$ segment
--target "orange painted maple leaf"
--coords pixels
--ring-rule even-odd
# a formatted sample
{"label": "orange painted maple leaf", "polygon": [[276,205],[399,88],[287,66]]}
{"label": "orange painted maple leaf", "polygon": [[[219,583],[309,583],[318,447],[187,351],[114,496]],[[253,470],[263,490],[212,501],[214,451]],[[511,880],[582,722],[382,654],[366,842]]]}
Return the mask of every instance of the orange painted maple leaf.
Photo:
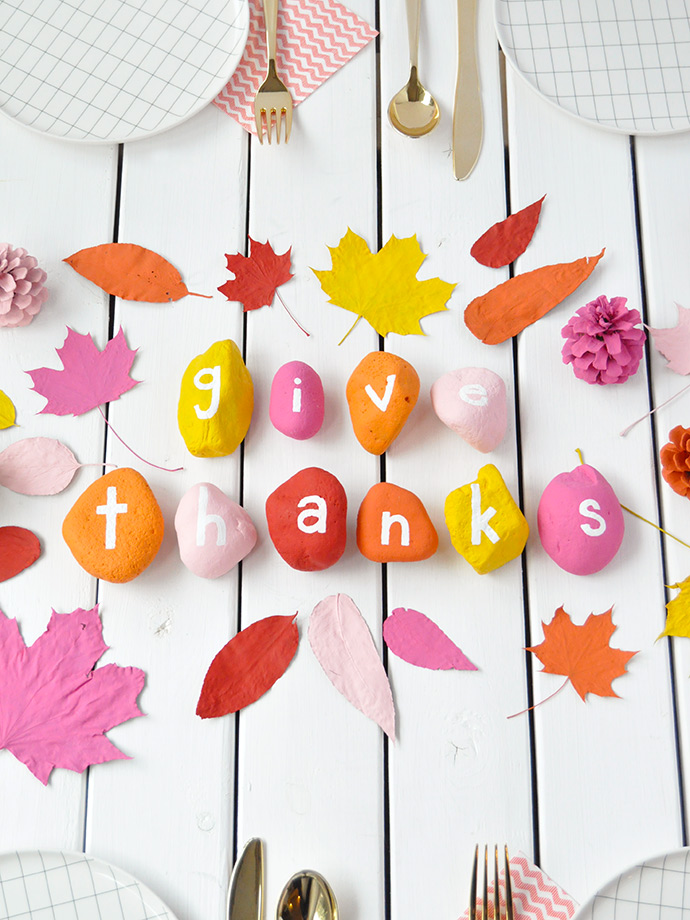
{"label": "orange painted maple leaf", "polygon": [[559,606],[550,624],[543,623],[544,640],[541,644],[527,649],[535,654],[544,665],[543,672],[566,676],[584,702],[587,692],[601,696],[618,697],[611,685],[614,679],[626,673],[626,664],[637,653],[611,648],[608,643],[616,628],[612,621],[612,608],[599,615],[591,614],[581,627],[573,624],[568,613]]}

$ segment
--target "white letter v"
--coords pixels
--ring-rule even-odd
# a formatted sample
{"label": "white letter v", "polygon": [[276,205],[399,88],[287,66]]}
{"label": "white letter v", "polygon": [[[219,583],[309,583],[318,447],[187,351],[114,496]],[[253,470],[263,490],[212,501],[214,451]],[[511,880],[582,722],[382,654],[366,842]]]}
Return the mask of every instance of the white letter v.
{"label": "white letter v", "polygon": [[386,388],[383,396],[381,399],[369,384],[365,386],[365,391],[373,403],[380,411],[385,412],[388,407],[392,394],[396,378],[395,373],[387,376]]}

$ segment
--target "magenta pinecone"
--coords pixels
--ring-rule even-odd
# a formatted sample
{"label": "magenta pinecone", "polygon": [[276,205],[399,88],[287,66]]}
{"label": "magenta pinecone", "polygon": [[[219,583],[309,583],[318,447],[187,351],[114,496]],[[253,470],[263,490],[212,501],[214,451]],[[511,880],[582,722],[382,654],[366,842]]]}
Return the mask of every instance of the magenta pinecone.
{"label": "magenta pinecone", "polygon": [[575,375],[590,384],[604,384],[623,383],[637,371],[643,353],[646,336],[644,329],[635,327],[642,322],[638,309],[626,309],[627,297],[608,298],[602,295],[578,310],[561,332],[567,340],[562,349],[563,363],[572,363]]}
{"label": "magenta pinecone", "polygon": [[13,248],[9,243],[0,243],[0,327],[15,327],[28,325],[39,311],[49,295],[43,284],[47,277],[45,272],[37,266],[37,260],[31,256],[22,248]]}

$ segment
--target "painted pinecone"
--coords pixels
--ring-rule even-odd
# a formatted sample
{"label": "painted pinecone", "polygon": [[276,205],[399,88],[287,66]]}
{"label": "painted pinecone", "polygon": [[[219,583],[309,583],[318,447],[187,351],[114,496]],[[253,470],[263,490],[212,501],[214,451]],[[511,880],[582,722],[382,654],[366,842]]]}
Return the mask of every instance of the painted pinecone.
{"label": "painted pinecone", "polygon": [[660,455],[663,477],[675,492],[686,497],[690,497],[690,430],[679,425],[672,429],[669,434],[670,441],[661,448]]}
{"label": "painted pinecone", "polygon": [[28,325],[39,311],[49,295],[43,284],[47,277],[45,272],[37,266],[37,260],[31,256],[22,248],[13,248],[9,243],[0,243],[0,327],[15,327]]}
{"label": "painted pinecone", "polygon": [[563,362],[572,364],[575,375],[588,383],[601,385],[624,382],[637,371],[643,353],[646,336],[644,329],[635,327],[642,322],[639,312],[635,309],[627,310],[625,297],[614,297],[610,300],[604,294],[578,310],[561,332],[566,341],[562,350]]}

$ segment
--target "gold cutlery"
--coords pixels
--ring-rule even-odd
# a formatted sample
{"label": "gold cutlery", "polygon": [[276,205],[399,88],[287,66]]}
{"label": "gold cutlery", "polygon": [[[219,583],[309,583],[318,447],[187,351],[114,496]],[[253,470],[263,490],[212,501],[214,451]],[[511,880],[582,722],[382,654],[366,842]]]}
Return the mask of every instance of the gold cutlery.
{"label": "gold cutlery", "polygon": [[458,0],[457,5],[458,27],[458,64],[453,119],[453,170],[455,178],[459,180],[466,179],[471,173],[478,160],[483,138],[483,121],[477,55],[476,29],[476,0]]}
{"label": "gold cutlery", "polygon": [[263,894],[264,886],[264,864],[263,841],[258,838],[252,838],[246,844],[233,869],[228,892],[227,909],[227,920],[263,920],[264,916]]}
{"label": "gold cutlery", "polygon": [[280,143],[281,126],[285,124],[285,143],[289,140],[291,128],[293,103],[289,90],[276,73],[276,43],[278,0],[263,0],[268,62],[266,77],[255,96],[254,105],[255,124],[260,143],[266,134],[270,145],[272,138],[272,131],[274,123],[276,128],[276,142]]}
{"label": "gold cutlery", "polygon": [[408,82],[391,100],[388,110],[389,118],[393,126],[402,134],[412,137],[420,137],[430,132],[438,123],[440,116],[440,110],[434,98],[424,87],[418,77],[418,49],[421,0],[406,0],[410,66],[410,74]]}
{"label": "gold cutlery", "polygon": [[315,871],[303,871],[294,875],[286,884],[280,896],[276,914],[277,920],[338,920],[338,908],[334,893],[325,878]]}
{"label": "gold cutlery", "polygon": [[493,902],[493,915],[490,919],[488,891],[488,847],[484,847],[484,870],[481,908],[477,899],[477,876],[479,853],[478,845],[475,850],[472,874],[470,887],[469,920],[514,920],[514,911],[508,852],[507,845],[504,849],[504,893],[505,911],[502,918],[500,899],[500,883],[498,845],[494,849],[494,879]]}

